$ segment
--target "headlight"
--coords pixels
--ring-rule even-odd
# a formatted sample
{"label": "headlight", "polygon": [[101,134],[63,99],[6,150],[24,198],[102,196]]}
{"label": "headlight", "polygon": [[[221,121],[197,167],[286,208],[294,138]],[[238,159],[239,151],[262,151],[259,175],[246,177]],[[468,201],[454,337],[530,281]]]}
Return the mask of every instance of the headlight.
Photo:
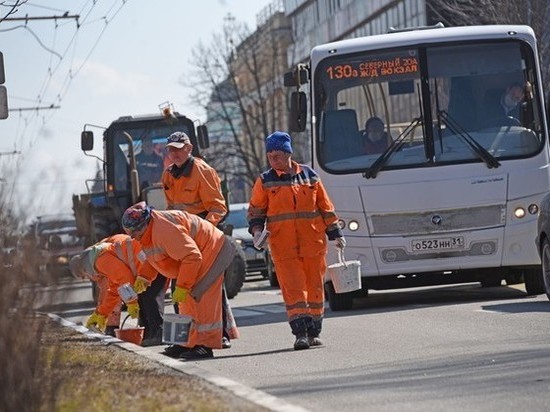
{"label": "headlight", "polygon": [[359,223],[357,221],[353,220],[351,221],[350,221],[348,225],[348,229],[353,232],[357,231],[359,228]]}
{"label": "headlight", "polygon": [[525,209],[521,207],[517,207],[514,211],[514,215],[515,217],[520,219],[524,217],[526,213]]}
{"label": "headlight", "polygon": [[245,246],[245,244],[243,240],[244,239],[235,238],[235,243],[242,248],[246,247]]}

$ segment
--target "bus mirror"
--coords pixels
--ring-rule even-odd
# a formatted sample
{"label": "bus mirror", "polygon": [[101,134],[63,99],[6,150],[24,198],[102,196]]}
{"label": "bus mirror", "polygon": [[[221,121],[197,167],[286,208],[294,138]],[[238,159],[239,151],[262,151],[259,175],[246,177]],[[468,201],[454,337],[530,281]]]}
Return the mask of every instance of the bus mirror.
{"label": "bus mirror", "polygon": [[209,146],[209,141],[208,130],[206,125],[200,125],[197,127],[198,141],[199,145],[201,149],[207,149]]}
{"label": "bus mirror", "polygon": [[304,131],[306,127],[307,113],[307,105],[306,94],[303,92],[292,92],[291,95],[289,121],[289,130],[295,132],[300,132]]}
{"label": "bus mirror", "polygon": [[295,87],[297,86],[296,81],[294,74],[294,71],[289,71],[291,72],[286,72],[284,75],[284,86],[287,87]]}
{"label": "bus mirror", "polygon": [[83,131],[81,134],[81,150],[84,151],[90,151],[93,149],[94,143],[94,136],[92,131]]}
{"label": "bus mirror", "polygon": [[295,69],[284,74],[284,87],[297,87],[308,82],[308,72],[306,68],[302,65],[298,65]]}

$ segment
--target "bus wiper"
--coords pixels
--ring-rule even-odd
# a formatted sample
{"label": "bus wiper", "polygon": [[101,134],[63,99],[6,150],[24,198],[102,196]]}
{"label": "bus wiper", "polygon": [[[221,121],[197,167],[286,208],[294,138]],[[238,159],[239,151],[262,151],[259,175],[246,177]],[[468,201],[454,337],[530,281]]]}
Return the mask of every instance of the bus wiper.
{"label": "bus wiper", "polygon": [[480,144],[462,127],[445,111],[438,111],[438,119],[444,120],[442,121],[449,129],[454,134],[458,136],[473,150],[475,154],[485,162],[488,168],[497,168],[501,165],[499,161]]}
{"label": "bus wiper", "polygon": [[363,174],[364,177],[368,179],[371,178],[375,178],[377,174],[381,169],[387,162],[392,154],[397,151],[402,147],[404,143],[406,138],[411,134],[421,121],[423,119],[420,117],[413,119],[405,129],[377,159],[373,163],[371,167],[366,170]]}

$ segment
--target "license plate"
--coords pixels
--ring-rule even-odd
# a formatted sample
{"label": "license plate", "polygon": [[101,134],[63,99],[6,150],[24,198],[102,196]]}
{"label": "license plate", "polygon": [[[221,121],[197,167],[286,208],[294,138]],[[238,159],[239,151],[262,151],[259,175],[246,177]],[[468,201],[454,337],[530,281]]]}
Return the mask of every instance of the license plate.
{"label": "license plate", "polygon": [[412,252],[424,252],[446,250],[455,250],[464,248],[464,238],[461,236],[457,236],[453,237],[424,239],[416,239],[411,241],[411,246]]}

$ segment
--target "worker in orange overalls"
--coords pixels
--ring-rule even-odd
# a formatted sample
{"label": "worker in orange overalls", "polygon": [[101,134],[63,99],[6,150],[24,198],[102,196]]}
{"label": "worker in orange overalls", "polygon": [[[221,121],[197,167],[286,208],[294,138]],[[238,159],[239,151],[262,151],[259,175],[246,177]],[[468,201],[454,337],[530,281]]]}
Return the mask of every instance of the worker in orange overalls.
{"label": "worker in orange overalls", "polygon": [[193,146],[188,135],[180,131],[169,135],[167,144],[168,156],[173,163],[165,170],[162,176],[163,187],[168,209],[184,210],[189,213],[197,215],[209,221],[215,226],[220,222],[227,213],[227,207],[221,189],[221,181],[216,171],[203,160],[192,155]]}
{"label": "worker in orange overalls", "polygon": [[[96,327],[104,333],[109,326],[118,328],[120,323],[120,316],[121,298],[118,291],[119,287],[126,283],[132,284],[137,294],[144,291],[157,274],[156,270],[150,265],[144,265],[138,260],[137,256],[141,250],[141,245],[126,234],[117,234],[103,239],[72,258],[69,266],[73,275],[78,278],[87,278],[98,283],[100,290],[97,308],[87,320],[86,327]],[[133,318],[137,318],[139,313],[139,304],[137,299],[127,303],[128,314]],[[162,318],[160,322],[145,329],[147,336],[162,333]]]}
{"label": "worker in orange overalls", "polygon": [[[176,281],[176,285],[172,298],[173,302],[179,304],[179,313],[193,318],[186,345],[172,345],[163,352],[168,356],[187,359],[213,358],[213,349],[221,349],[223,328],[222,298],[223,273],[234,257],[235,249],[233,245],[222,232],[213,225],[195,215],[182,211],[157,211],[148,206],[143,201],[127,209],[123,215],[122,226],[126,232],[141,243],[143,254],[148,262],[159,272]],[[225,314],[231,338],[238,338],[238,332],[231,310]]]}
{"label": "worker in orange overalls", "polygon": [[[185,132],[173,132],[168,138],[166,147],[168,156],[172,163],[164,172],[162,176],[163,187],[168,209],[182,210],[199,216],[217,227],[227,214],[227,206],[221,190],[221,181],[216,171],[203,160],[192,155],[193,146],[189,137]],[[222,348],[231,348],[230,338],[225,327],[222,339]],[[229,304],[224,288],[222,299],[222,309],[225,313]],[[177,312],[177,305],[175,311]]]}
{"label": "worker in orange overalls", "polygon": [[338,218],[334,211],[334,207],[317,173],[307,165],[299,164],[292,160],[291,137],[286,133],[277,131],[267,137],[265,141],[267,156],[271,168],[258,177],[252,189],[248,213],[249,231],[253,236],[256,244],[264,228],[270,232],[268,239],[271,254],[286,307],[290,328],[296,339],[294,345],[295,350],[307,349],[311,346],[323,345],[320,336],[324,312],[324,277],[326,270],[327,239],[336,241],[336,247],[343,249],[345,245],[345,240],[338,224]]}

